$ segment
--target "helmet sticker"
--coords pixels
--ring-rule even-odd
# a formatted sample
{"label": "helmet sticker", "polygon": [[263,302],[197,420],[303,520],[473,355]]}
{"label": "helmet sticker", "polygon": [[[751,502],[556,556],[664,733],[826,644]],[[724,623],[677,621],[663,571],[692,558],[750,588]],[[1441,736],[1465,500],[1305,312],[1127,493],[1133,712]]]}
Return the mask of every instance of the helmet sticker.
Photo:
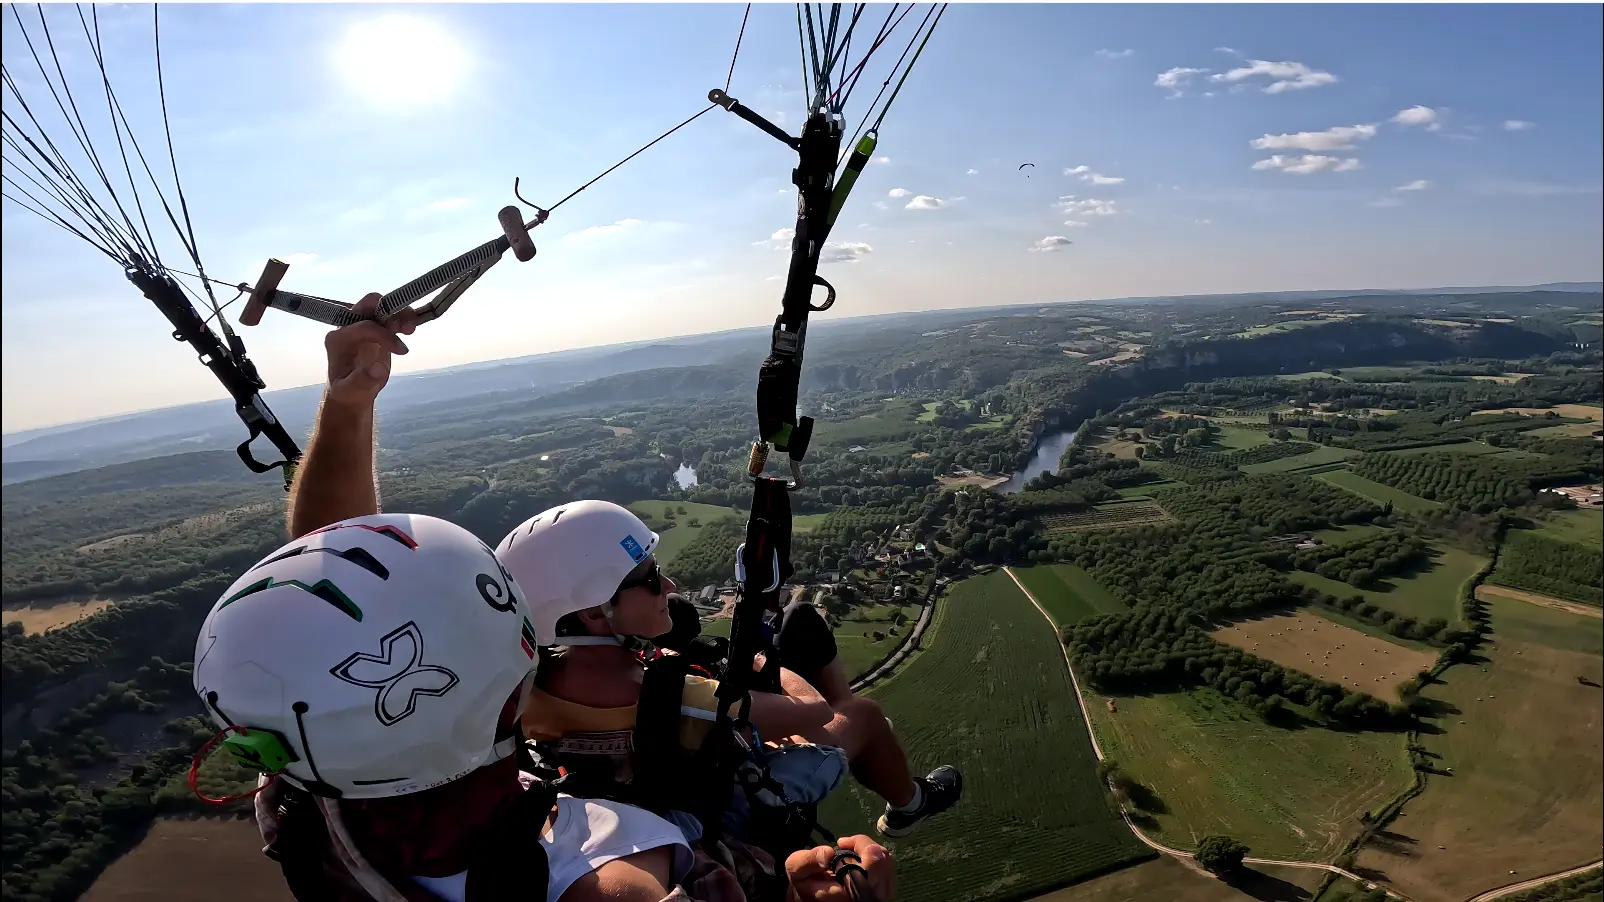
{"label": "helmet sticker", "polygon": [[361,567],[382,580],[388,580],[389,570],[364,548],[357,546],[347,549],[300,546],[264,560],[251,570],[293,557],[308,553],[325,553]]}
{"label": "helmet sticker", "polygon": [[377,655],[360,652],[351,655],[329,671],[334,677],[351,684],[378,690],[375,700],[375,716],[384,726],[393,726],[416,712],[419,696],[441,697],[458,684],[459,676],[442,666],[422,664],[424,644],[421,632],[414,621],[410,621],[381,638],[381,652]]}
{"label": "helmet sticker", "polygon": [[477,587],[484,601],[495,610],[503,612],[513,612],[516,605],[515,596],[491,575],[482,573],[476,577]]}
{"label": "helmet sticker", "polygon": [[417,542],[404,532],[392,525],[387,524],[379,526],[360,523],[337,523],[305,534],[309,536],[344,528],[361,528],[390,538],[410,549],[416,550],[418,546]]}
{"label": "helmet sticker", "polygon": [[638,564],[646,557],[645,551],[632,535],[628,535],[619,543],[630,556],[633,561]]}
{"label": "helmet sticker", "polygon": [[298,580],[276,580],[272,577],[267,577],[240,590],[223,601],[218,607],[219,611],[244,598],[271,588],[287,586],[298,588],[319,598],[359,622],[363,620],[363,612],[351,599],[329,580],[325,579],[309,586]]}
{"label": "helmet sticker", "polygon": [[533,660],[536,654],[535,650],[537,643],[537,635],[527,616],[522,619],[521,635],[523,651]]}

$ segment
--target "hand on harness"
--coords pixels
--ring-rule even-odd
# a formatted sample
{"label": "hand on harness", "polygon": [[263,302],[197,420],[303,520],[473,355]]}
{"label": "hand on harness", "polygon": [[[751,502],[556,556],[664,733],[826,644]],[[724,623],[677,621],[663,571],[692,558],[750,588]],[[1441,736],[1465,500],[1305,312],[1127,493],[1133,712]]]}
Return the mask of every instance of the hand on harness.
{"label": "hand on harness", "polygon": [[842,837],[837,848],[823,845],[795,852],[786,859],[785,868],[790,886],[786,902],[889,902],[894,898],[896,887],[895,864],[889,851],[865,835]]}

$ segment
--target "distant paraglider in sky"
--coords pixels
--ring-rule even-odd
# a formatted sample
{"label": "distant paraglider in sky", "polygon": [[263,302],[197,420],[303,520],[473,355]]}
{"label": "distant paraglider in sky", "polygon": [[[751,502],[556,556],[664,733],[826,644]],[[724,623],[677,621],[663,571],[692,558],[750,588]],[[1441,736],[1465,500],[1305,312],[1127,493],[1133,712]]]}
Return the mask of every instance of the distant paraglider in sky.
{"label": "distant paraglider in sky", "polygon": [[[1025,162],[1020,165],[1015,171],[1020,171],[1025,169],[1026,167],[1035,168],[1035,164],[1030,162]],[[1027,178],[1029,178],[1031,174],[1027,173]]]}

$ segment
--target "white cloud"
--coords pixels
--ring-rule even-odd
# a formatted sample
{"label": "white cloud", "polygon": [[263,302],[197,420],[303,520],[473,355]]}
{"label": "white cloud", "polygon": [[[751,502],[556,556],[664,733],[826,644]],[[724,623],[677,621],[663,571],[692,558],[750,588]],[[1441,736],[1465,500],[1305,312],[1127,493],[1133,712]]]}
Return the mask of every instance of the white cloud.
{"label": "white cloud", "polygon": [[1108,49],[1100,49],[1095,51],[1094,55],[1100,58],[1107,59],[1115,59],[1129,57],[1134,54],[1134,49],[1126,49],[1117,51]]}
{"label": "white cloud", "polygon": [[1126,180],[1122,177],[1107,176],[1094,172],[1086,164],[1064,169],[1064,175],[1078,176],[1080,180],[1096,185],[1106,185],[1121,184]]}
{"label": "white cloud", "polygon": [[1502,128],[1506,131],[1525,131],[1536,127],[1534,122],[1523,120],[1505,120],[1502,124]]}
{"label": "white cloud", "polygon": [[1201,68],[1181,67],[1174,67],[1158,75],[1155,80],[1154,85],[1171,91],[1171,98],[1182,96],[1181,88],[1189,83],[1194,76],[1208,73],[1210,70]]}
{"label": "white cloud", "polygon": [[1218,46],[1213,48],[1214,52],[1222,53],[1230,55],[1240,55],[1239,51],[1233,48],[1226,46]]}
{"label": "white cloud", "polygon": [[1077,228],[1083,228],[1089,225],[1087,222],[1078,220],[1067,220],[1063,222],[1064,227]]}
{"label": "white cloud", "polygon": [[787,248],[795,235],[794,226],[777,230],[767,239],[757,241],[752,244],[759,246],[770,246],[778,249]]}
{"label": "white cloud", "polygon": [[1441,116],[1437,110],[1423,105],[1416,105],[1399,111],[1389,120],[1394,123],[1407,126],[1424,125],[1429,130],[1435,131],[1441,128]]}
{"label": "white cloud", "polygon": [[820,257],[820,263],[854,263],[873,252],[872,246],[862,242],[845,242],[841,243],[826,243],[821,252]]}
{"label": "white cloud", "polygon": [[1411,192],[1422,191],[1430,188],[1432,184],[1429,180],[1417,179],[1406,184],[1398,186],[1391,190],[1395,192]]}
{"label": "white cloud", "polygon": [[1210,77],[1212,81],[1234,83],[1263,76],[1271,81],[1263,89],[1265,93],[1278,93],[1332,84],[1339,80],[1331,73],[1314,69],[1302,63],[1287,61],[1276,62],[1260,60],[1249,60],[1246,65]]}
{"label": "white cloud", "polygon": [[1059,198],[1056,205],[1059,212],[1072,217],[1095,216],[1109,216],[1118,215],[1117,201],[1087,198],[1079,200],[1075,195],[1070,195]]}
{"label": "white cloud", "polygon": [[905,197],[911,194],[911,192],[903,188],[898,187],[889,189],[888,196],[892,198],[900,198]]}
{"label": "white cloud", "polygon": [[564,235],[562,240],[571,241],[586,241],[619,235],[625,232],[635,230],[647,225],[646,221],[634,218],[626,218],[610,224],[590,227]]}
{"label": "white cloud", "polygon": [[1253,148],[1259,150],[1292,150],[1325,151],[1354,148],[1356,141],[1370,139],[1377,134],[1378,128],[1374,123],[1349,126],[1338,126],[1323,131],[1265,135],[1250,142]]}
{"label": "white cloud", "polygon": [[1064,236],[1048,236],[1041,239],[1028,249],[1032,252],[1052,252],[1074,244],[1071,240]]}
{"label": "white cloud", "polygon": [[917,195],[906,205],[905,209],[914,210],[932,210],[939,209],[945,206],[946,202],[936,197],[921,195]]}
{"label": "white cloud", "polygon": [[457,197],[433,202],[427,205],[426,209],[432,211],[441,211],[461,208],[467,206],[472,202],[470,198],[462,197]]}
{"label": "white cloud", "polygon": [[979,174],[979,170],[977,169],[971,168],[966,171],[965,175],[974,175]]}
{"label": "white cloud", "polygon": [[1213,220],[1209,219],[1196,219],[1193,223],[1200,225],[1211,225]]}
{"label": "white cloud", "polygon": [[1256,170],[1278,170],[1291,174],[1309,174],[1327,170],[1335,172],[1350,171],[1361,167],[1358,158],[1338,158],[1333,156],[1308,154],[1300,155],[1286,155],[1276,154],[1269,158],[1257,161],[1251,167]]}
{"label": "white cloud", "polygon": [[892,163],[890,156],[880,156],[878,157],[874,157],[869,161],[871,164],[888,165]]}

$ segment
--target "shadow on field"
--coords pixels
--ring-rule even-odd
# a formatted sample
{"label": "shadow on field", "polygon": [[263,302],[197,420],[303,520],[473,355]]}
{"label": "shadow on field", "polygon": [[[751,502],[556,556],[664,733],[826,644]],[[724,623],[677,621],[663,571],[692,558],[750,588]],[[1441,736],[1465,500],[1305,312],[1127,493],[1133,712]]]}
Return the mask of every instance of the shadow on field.
{"label": "shadow on field", "polygon": [[1306,902],[1312,898],[1310,891],[1284,880],[1244,866],[1225,883],[1261,902]]}
{"label": "shadow on field", "polygon": [[1129,786],[1125,787],[1126,793],[1132,803],[1143,812],[1149,814],[1167,814],[1170,810],[1167,805],[1150,787],[1133,781]]}
{"label": "shadow on field", "polygon": [[1412,847],[1418,844],[1418,840],[1408,835],[1388,830],[1379,830],[1372,834],[1368,842],[1371,846],[1388,853],[1404,857],[1412,857],[1414,853]]}
{"label": "shadow on field", "polygon": [[1422,695],[1417,703],[1419,717],[1432,718],[1439,718],[1459,715],[1464,712],[1457,705],[1444,700]]}
{"label": "shadow on field", "polygon": [[1349,868],[1352,873],[1364,880],[1373,883],[1380,883],[1388,881],[1390,879],[1385,871],[1378,868],[1358,866],[1356,865]]}

